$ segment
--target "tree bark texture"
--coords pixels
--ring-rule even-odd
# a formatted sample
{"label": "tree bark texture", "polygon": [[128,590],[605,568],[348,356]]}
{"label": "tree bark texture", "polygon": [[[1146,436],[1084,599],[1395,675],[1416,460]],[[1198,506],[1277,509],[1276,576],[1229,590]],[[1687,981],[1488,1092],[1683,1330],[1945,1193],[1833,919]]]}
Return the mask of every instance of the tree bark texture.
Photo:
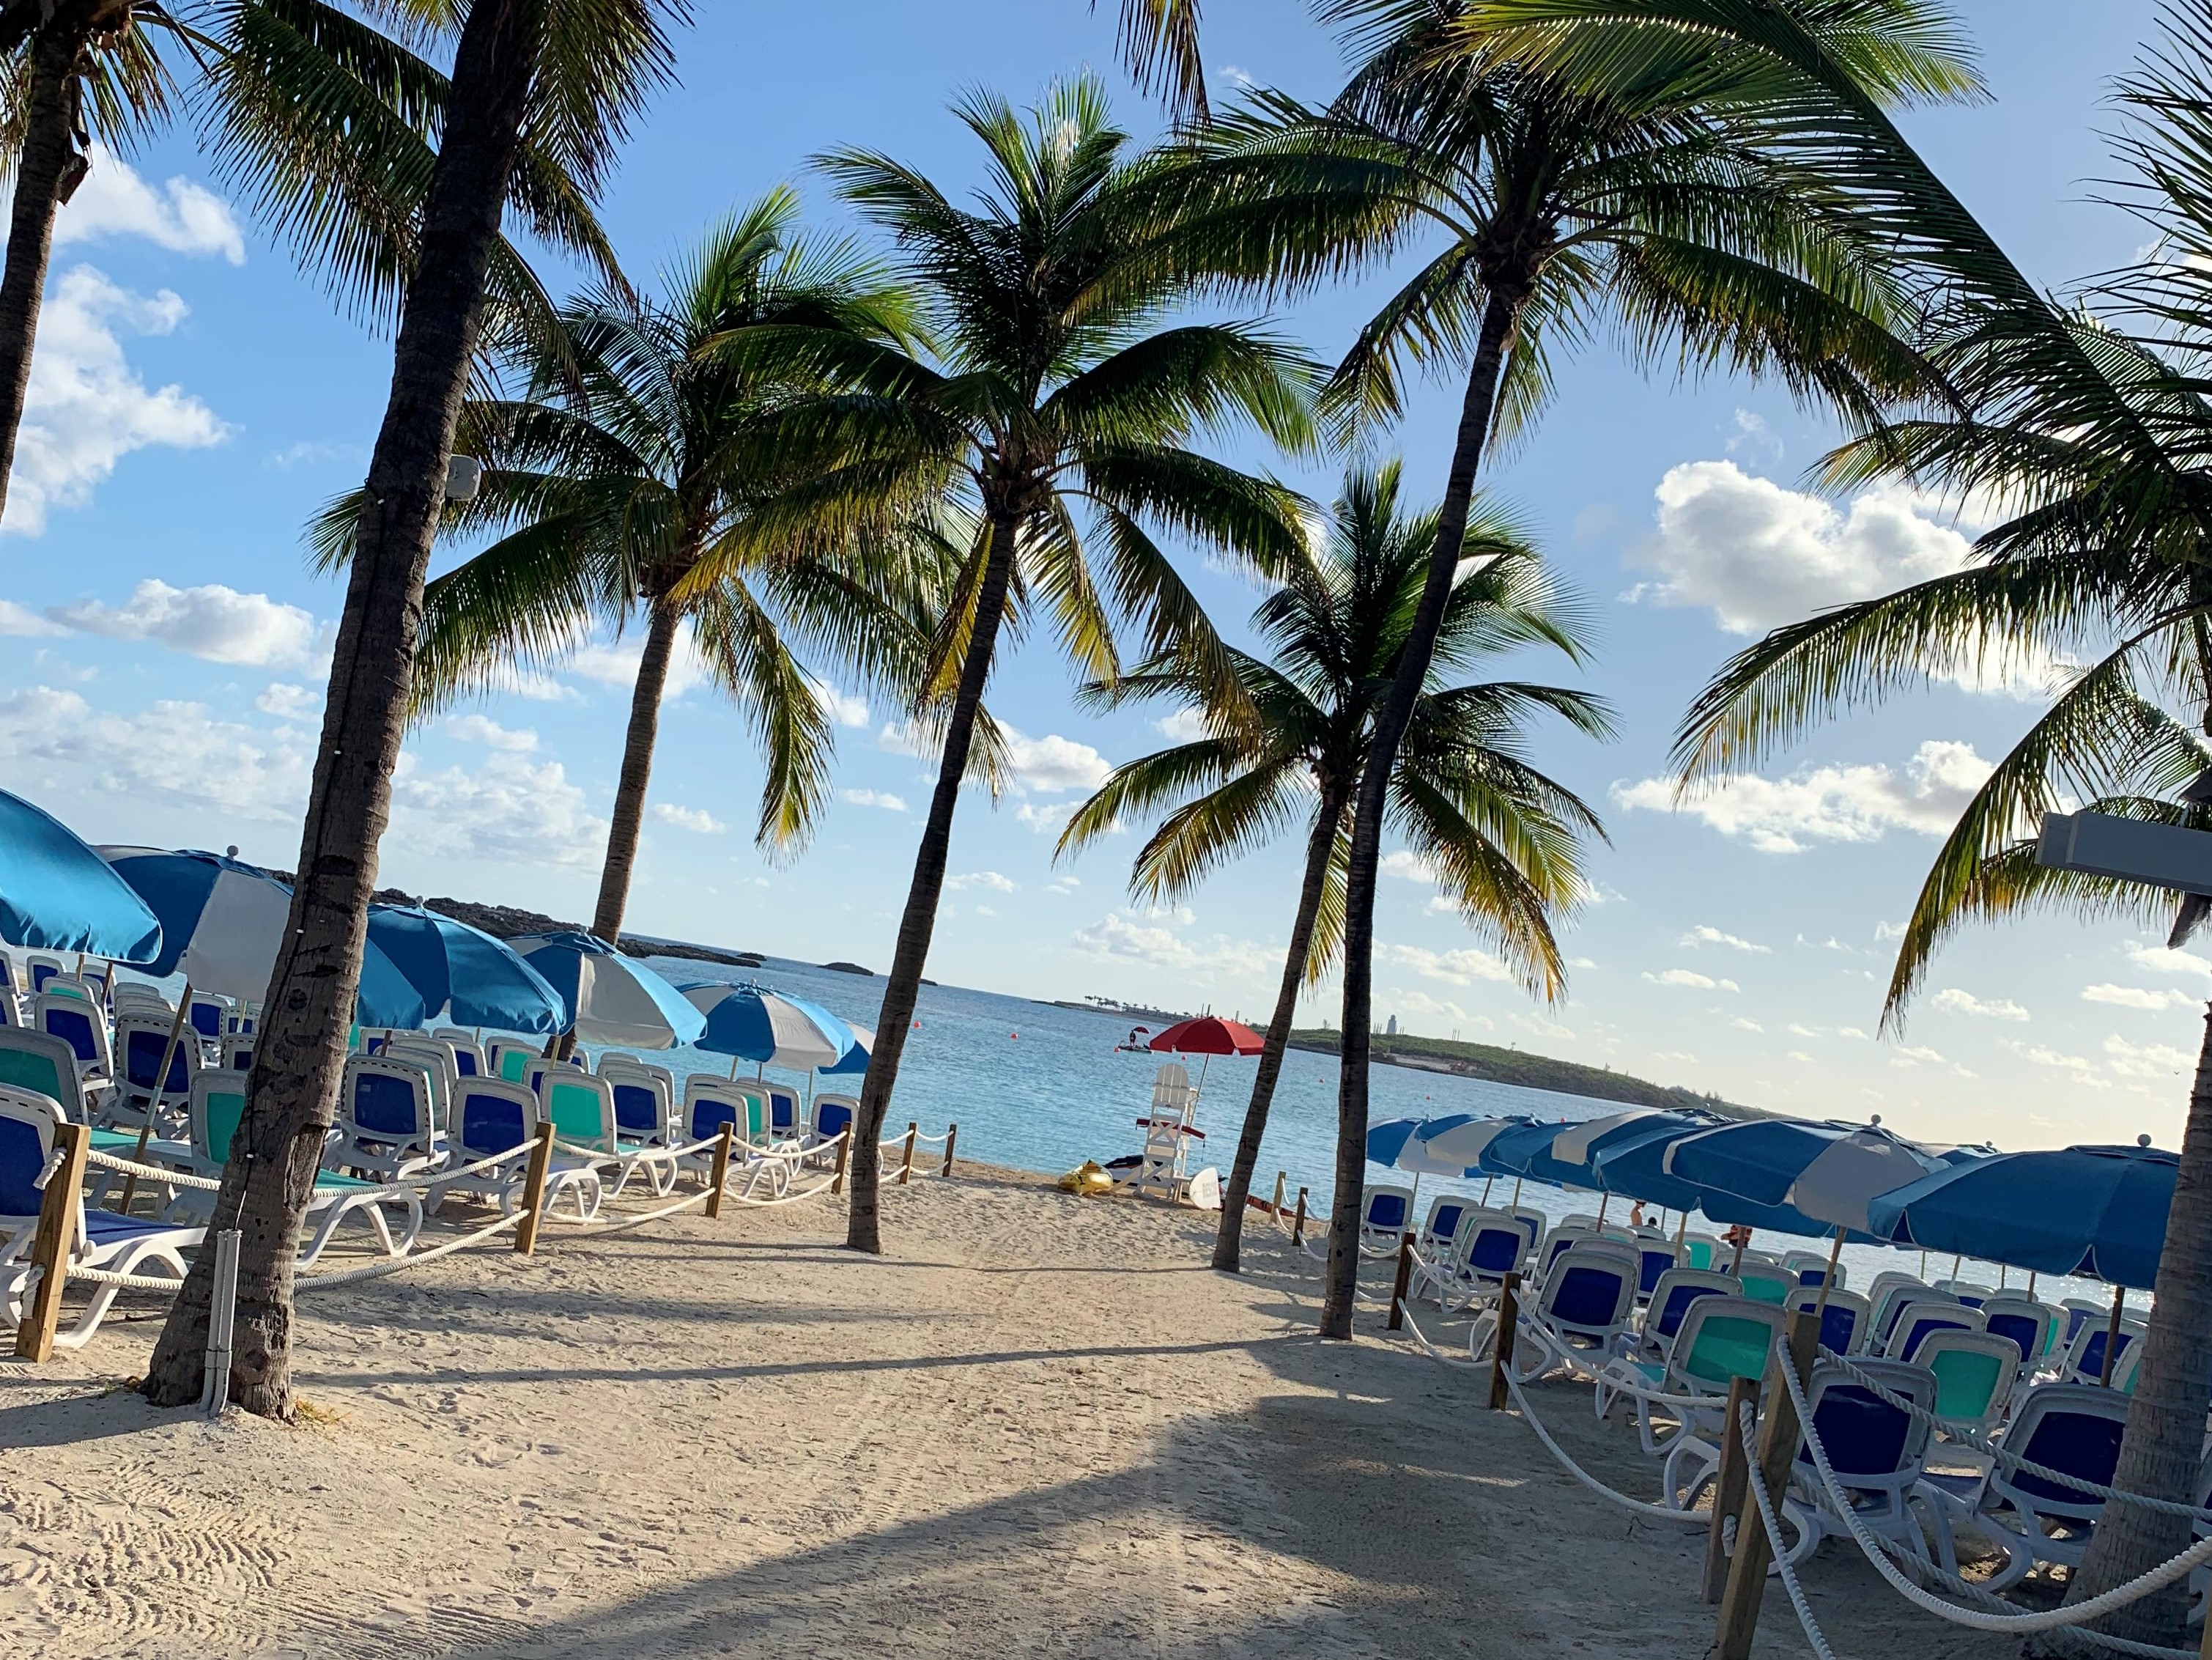
{"label": "tree bark texture", "polygon": [[79,3],[61,6],[39,29],[31,45],[24,140],[17,161],[4,270],[0,268],[0,512],[4,508],[23,414],[57,214],[85,175],[89,165],[76,138],[80,121],[81,71],[100,9]]}
{"label": "tree bark texture", "polygon": [[657,599],[652,601],[647,630],[634,692],[592,932],[611,946],[618,941],[635,865],[656,744],[660,710],[680,621],[675,609]]}
{"label": "tree bark texture", "polygon": [[[542,47],[545,0],[474,0],[458,42],[444,134],[426,203],[417,261],[404,303],[387,410],[372,456],[303,833],[288,938],[278,956],[259,1030],[245,1111],[215,1204],[214,1216],[242,1230],[230,1399],[260,1416],[290,1416],[294,1255],[343,1073],[378,855],[407,712],[426,573],[455,426],[484,313],[484,283]],[[161,1335],[143,1388],[155,1404],[175,1406],[198,1400],[207,1326],[212,1252],[195,1263]]]}
{"label": "tree bark texture", "polygon": [[1273,1095],[1283,1064],[1300,994],[1306,981],[1313,934],[1342,811],[1341,800],[1324,791],[1315,823],[1277,1003],[1267,1032],[1224,1196],[1211,1263],[1215,1269],[1234,1273],[1240,1269],[1242,1230]]}
{"label": "tree bark texture", "polygon": [[1370,743],[1357,794],[1347,872],[1338,1147],[1321,1335],[1345,1341],[1351,1337],[1358,1262],[1358,1228],[1364,1191],[1371,1039],[1371,962],[1376,886],[1389,791],[1398,748],[1425,679],[1461,555],[1477,471],[1485,449],[1499,382],[1525,291],[1502,291],[1494,284],[1485,306],[1477,349],[1471,366],[1435,541],[1415,616]]}
{"label": "tree bark texture", "polygon": [[[2202,1497],[2196,1489],[2208,1403],[2212,1403],[2212,1006],[2208,1008],[2167,1223],[2119,1458],[2112,1485],[2118,1489],[2193,1505]],[[2124,1583],[2189,1547],[2192,1537],[2189,1519],[2107,1502],[2081,1569],[2072,1577],[2068,1601],[2081,1601]],[[2097,1622],[2100,1630],[2138,1641],[2193,1648],[2185,1627],[2190,1590],[2185,1578]]]}
{"label": "tree bark texture", "polygon": [[970,751],[975,727],[1009,591],[1020,520],[1012,514],[994,514],[991,520],[991,543],[977,595],[974,625],[947,724],[940,766],[916,860],[866,1073],[848,1159],[848,1249],[879,1255],[879,1140],[918,995],[949,859],[950,836]]}

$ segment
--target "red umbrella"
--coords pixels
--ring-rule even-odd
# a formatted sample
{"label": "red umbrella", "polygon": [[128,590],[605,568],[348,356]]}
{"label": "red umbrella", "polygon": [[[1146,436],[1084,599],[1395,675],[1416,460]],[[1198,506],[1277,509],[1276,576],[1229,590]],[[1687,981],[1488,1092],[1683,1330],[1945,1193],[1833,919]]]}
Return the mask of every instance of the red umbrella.
{"label": "red umbrella", "polygon": [[1181,1021],[1152,1037],[1149,1045],[1153,1051],[1219,1055],[1250,1055],[1259,1054],[1264,1046],[1263,1037],[1239,1022],[1208,1016]]}

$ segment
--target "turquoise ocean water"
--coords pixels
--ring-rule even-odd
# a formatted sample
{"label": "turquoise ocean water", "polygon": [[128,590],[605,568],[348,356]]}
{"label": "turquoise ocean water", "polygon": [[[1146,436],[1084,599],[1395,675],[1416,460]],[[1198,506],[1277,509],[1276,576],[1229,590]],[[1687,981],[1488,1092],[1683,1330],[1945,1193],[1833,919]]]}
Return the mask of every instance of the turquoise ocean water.
{"label": "turquoise ocean water", "polygon": [[[889,1128],[914,1119],[929,1134],[957,1122],[961,1154],[991,1163],[1057,1175],[1090,1158],[1103,1162],[1138,1150],[1158,1056],[1113,1052],[1128,1033],[1132,1019],[950,986],[923,987],[901,1068]],[[1268,1197],[1277,1170],[1287,1172],[1290,1195],[1307,1186],[1311,1210],[1325,1214],[1331,1199],[1339,1066],[1334,1056],[1292,1050],[1278,1085],[1253,1190]],[[1520,1112],[1544,1121],[1580,1121],[1624,1110],[1616,1103],[1378,1064],[1370,1072],[1370,1120]],[[666,958],[651,964],[678,984],[745,980],[815,1001],[847,1020],[873,1027],[884,982],[770,958],[757,971]],[[1190,1166],[1218,1165],[1226,1176],[1249,1098],[1257,1060],[1215,1057],[1206,1070],[1197,1121],[1208,1138]],[[1918,1268],[1919,1253],[1850,1245],[1844,1252],[1849,1283],[1862,1286],[1883,1268]],[[1521,1201],[1554,1218],[1596,1209],[1597,1195],[1527,1185]],[[727,1063],[695,1049],[651,1056],[678,1072],[728,1071]],[[2045,1276],[2038,1296],[2110,1298],[2104,1287]],[[1754,1241],[1764,1250],[1826,1250],[1824,1242],[1767,1233]],[[1423,1177],[1419,1193],[1451,1190],[1480,1194],[1485,1185]],[[1370,1164],[1368,1180],[1407,1183],[1412,1178]],[[857,1095],[859,1079],[829,1079],[823,1087]],[[1948,1275],[1950,1263],[1929,1262],[1931,1278]],[[1512,1186],[1500,1182],[1492,1198],[1504,1203]],[[1987,1267],[1977,1276],[1995,1286],[1999,1271]],[[803,1075],[769,1073],[804,1088]],[[1698,1217],[1692,1228],[1719,1231]]]}

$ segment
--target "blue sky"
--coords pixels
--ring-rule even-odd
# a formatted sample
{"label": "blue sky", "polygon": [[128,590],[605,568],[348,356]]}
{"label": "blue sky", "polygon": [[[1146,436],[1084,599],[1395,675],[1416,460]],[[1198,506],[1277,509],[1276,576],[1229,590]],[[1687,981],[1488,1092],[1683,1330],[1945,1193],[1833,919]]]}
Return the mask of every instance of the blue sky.
{"label": "blue sky", "polygon": [[[1927,1135],[2023,1144],[2178,1133],[2212,960],[2166,953],[2125,926],[2052,920],[1966,934],[1945,949],[1902,1039],[1875,1039],[1887,944],[1962,794],[2033,715],[2027,687],[1942,688],[1840,724],[1688,812],[1668,811],[1664,759],[1674,722],[1704,678],[1748,632],[1955,561],[1958,529],[1894,492],[1828,503],[1800,489],[1832,429],[1774,389],[1721,380],[1690,388],[1628,371],[1601,343],[1562,366],[1555,404],[1490,482],[1530,520],[1596,621],[1599,660],[1579,679],[1620,706],[1621,739],[1607,747],[1547,732],[1539,758],[1603,808],[1614,842],[1593,858],[1600,898],[1571,930],[1571,994],[1557,1009],[1532,1006],[1414,874],[1384,878],[1376,1006],[1414,1030],[1516,1043],[1787,1110],[1867,1116]],[[358,478],[385,398],[389,352],[264,239],[183,136],[100,165],[64,218],[27,423],[0,546],[0,777],[98,839],[223,846],[278,865],[293,860],[338,589],[307,569],[299,530],[315,507]],[[942,0],[936,6],[706,7],[680,46],[682,81],[641,123],[605,212],[627,265],[641,280],[729,206],[793,179],[824,225],[841,218],[805,161],[837,143],[881,147],[954,186],[976,177],[975,147],[944,110],[957,89],[980,82],[1026,100],[1057,76],[1096,67],[1133,126],[1155,119],[1113,66],[1110,20],[1073,0]],[[1133,836],[1053,866],[1057,823],[1105,767],[1162,741],[1146,714],[1086,717],[1046,650],[1007,662],[991,701],[1024,739],[1018,792],[963,803],[932,977],[1026,995],[1121,995],[1264,1013],[1288,921],[1297,848],[1288,843],[1214,879],[1172,915],[1131,909],[1123,887]],[[750,842],[760,769],[737,718],[702,687],[670,706],[630,921],[638,930],[884,967],[928,782],[923,764],[884,739],[896,711],[842,699],[837,806],[802,859],[775,864]],[[396,885],[587,915],[613,781],[635,640],[599,645],[543,685],[463,711],[410,743],[382,870]],[[2141,233],[2095,201],[2106,86],[2148,32],[2148,3],[2106,4],[2094,31],[2052,0],[1966,5],[1995,101],[1914,116],[1910,128],[1939,169],[2038,279],[2058,284],[2128,258]],[[1243,77],[1321,94],[1338,70],[1334,44],[1287,0],[1212,0],[1206,56],[1220,94]],[[1424,387],[1398,440],[1419,496],[1438,489],[1457,387]],[[1324,356],[1340,351],[1376,284],[1319,296],[1283,319]],[[1226,626],[1257,596],[1191,559],[1194,583]]]}

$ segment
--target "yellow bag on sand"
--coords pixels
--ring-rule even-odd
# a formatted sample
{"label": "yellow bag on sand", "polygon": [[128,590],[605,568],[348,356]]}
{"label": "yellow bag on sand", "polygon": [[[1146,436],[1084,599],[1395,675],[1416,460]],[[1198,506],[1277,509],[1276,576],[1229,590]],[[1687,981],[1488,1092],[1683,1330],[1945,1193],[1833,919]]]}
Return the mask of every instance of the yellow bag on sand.
{"label": "yellow bag on sand", "polygon": [[1114,1185],[1112,1177],[1095,1161],[1086,1159],[1081,1165],[1064,1175],[1057,1183],[1060,1190],[1080,1196],[1109,1191]]}

